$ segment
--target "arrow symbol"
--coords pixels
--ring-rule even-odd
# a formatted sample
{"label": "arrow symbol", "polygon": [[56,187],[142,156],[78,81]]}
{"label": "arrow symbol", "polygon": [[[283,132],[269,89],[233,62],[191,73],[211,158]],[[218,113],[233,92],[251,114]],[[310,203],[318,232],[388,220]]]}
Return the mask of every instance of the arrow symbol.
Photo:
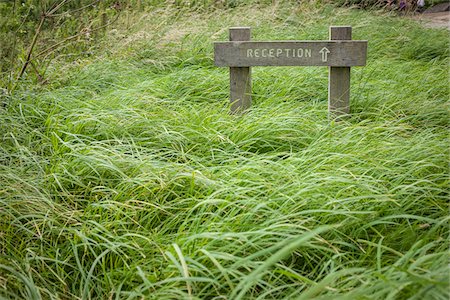
{"label": "arrow symbol", "polygon": [[330,53],[329,49],[328,49],[325,47],[324,47],[318,52],[322,54],[322,62],[326,62],[328,58],[328,54]]}

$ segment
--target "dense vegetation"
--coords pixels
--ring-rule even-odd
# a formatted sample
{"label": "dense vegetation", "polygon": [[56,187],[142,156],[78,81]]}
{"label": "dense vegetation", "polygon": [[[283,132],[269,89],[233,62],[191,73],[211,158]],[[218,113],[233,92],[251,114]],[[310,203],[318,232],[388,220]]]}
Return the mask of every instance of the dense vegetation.
{"label": "dense vegetation", "polygon": [[[447,30],[426,29],[412,21],[384,13],[338,8],[313,1],[299,5],[283,2],[209,10],[163,6],[119,17],[117,24],[92,46],[93,55],[74,57],[71,62],[54,59],[48,67],[46,85],[24,80],[0,110],[0,296],[7,298],[44,299],[367,299],[449,299],[448,201],[449,193],[448,83],[449,43]],[[254,109],[242,116],[228,115],[228,70],[212,65],[212,41],[226,40],[228,26],[251,25],[253,39],[327,39],[329,25],[353,25],[355,39],[369,39],[369,59],[366,68],[352,68],[352,116],[339,124],[327,121],[327,68],[253,68]]]}
{"label": "dense vegetation", "polygon": [[[66,58],[70,59],[74,56],[89,56],[96,40],[103,35],[104,31],[116,20],[122,10],[127,9],[114,0],[79,0],[75,1],[65,0],[8,0],[0,2],[0,85],[5,93],[11,94],[21,82],[24,77],[31,80],[46,82],[46,72],[48,67],[55,59],[60,60]],[[133,7],[137,7],[136,3]]]}

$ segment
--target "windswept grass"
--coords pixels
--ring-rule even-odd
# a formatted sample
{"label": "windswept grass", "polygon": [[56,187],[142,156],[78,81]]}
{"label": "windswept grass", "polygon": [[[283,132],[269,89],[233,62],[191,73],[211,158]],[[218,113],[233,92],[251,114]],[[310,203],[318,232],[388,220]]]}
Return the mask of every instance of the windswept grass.
{"label": "windswept grass", "polygon": [[[448,239],[449,156],[448,121],[448,32],[423,28],[412,22],[385,15],[320,5],[314,2],[295,6],[279,2],[270,6],[249,6],[233,9],[178,14],[172,9],[156,9],[132,18],[136,25],[125,32],[113,30],[96,58],[53,67],[52,84],[46,87],[28,85],[14,96],[0,115],[0,290],[3,298],[50,299],[445,299],[449,298]],[[352,71],[352,117],[337,124],[327,120],[327,70],[323,68],[254,68],[254,108],[244,116],[228,115],[228,71],[212,66],[212,41],[227,39],[227,26],[252,25],[254,39],[326,39],[328,25],[351,24],[354,28],[354,39],[369,39],[369,65]]]}

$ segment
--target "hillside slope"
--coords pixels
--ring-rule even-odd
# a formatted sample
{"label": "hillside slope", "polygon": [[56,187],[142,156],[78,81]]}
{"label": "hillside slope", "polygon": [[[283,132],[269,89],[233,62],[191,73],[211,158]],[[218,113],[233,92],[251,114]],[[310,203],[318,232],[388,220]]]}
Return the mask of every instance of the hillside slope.
{"label": "hillside slope", "polygon": [[[196,11],[159,8],[121,20],[129,29],[113,29],[105,40],[97,45],[93,57],[53,64],[48,86],[24,85],[0,111],[0,295],[5,298],[50,299],[449,299],[448,244],[449,150],[448,127],[448,34],[446,30],[426,29],[413,22],[381,13],[337,8],[313,3],[298,5],[279,3],[271,6],[246,6],[233,9]],[[253,40],[327,39],[329,25],[353,25],[353,39],[369,39],[368,66],[352,70],[351,117],[341,123],[330,123],[327,118],[327,68],[253,68],[254,109],[242,116],[228,115],[228,69],[213,66],[211,42],[226,40],[228,26],[251,26]]]}

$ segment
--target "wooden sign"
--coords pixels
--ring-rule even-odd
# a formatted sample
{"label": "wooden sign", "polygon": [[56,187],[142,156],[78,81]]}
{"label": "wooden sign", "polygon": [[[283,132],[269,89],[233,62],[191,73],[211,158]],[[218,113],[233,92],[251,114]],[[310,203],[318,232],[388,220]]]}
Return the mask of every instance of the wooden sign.
{"label": "wooden sign", "polygon": [[214,44],[215,52],[215,66],[239,67],[258,66],[338,66],[343,67],[360,66],[364,66],[366,61],[367,45],[366,41],[276,41],[272,42],[218,42]]}
{"label": "wooden sign", "polygon": [[251,66],[330,66],[329,79],[329,113],[336,117],[349,113],[350,66],[362,66],[366,65],[367,49],[367,41],[351,41],[351,26],[339,27],[331,26],[330,31],[330,41],[258,41],[254,42],[250,41],[250,28],[244,27],[230,28],[230,42],[214,42],[214,55],[215,65],[221,67],[230,67],[230,96],[232,112],[242,112],[251,106]]}

